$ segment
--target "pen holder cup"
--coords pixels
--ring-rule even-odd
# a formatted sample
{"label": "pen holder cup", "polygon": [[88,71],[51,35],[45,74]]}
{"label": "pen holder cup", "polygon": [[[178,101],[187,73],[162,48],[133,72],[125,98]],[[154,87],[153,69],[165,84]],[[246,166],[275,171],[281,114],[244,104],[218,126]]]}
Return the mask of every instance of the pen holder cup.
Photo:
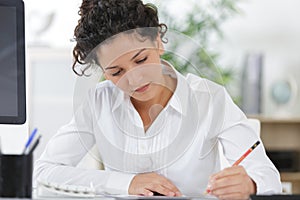
{"label": "pen holder cup", "polygon": [[2,154],[0,157],[0,197],[8,197],[27,198],[31,198],[32,194],[32,181],[33,161],[33,154],[21,155],[11,155],[7,154],[7,155]]}

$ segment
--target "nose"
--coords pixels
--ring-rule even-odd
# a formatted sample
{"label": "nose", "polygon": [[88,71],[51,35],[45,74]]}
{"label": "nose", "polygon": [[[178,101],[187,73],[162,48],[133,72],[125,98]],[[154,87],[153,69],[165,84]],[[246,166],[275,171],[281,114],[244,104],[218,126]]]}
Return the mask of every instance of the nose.
{"label": "nose", "polygon": [[135,87],[140,86],[141,83],[143,78],[142,72],[141,68],[132,68],[131,70],[126,73],[126,75],[128,82],[129,86],[134,88]]}

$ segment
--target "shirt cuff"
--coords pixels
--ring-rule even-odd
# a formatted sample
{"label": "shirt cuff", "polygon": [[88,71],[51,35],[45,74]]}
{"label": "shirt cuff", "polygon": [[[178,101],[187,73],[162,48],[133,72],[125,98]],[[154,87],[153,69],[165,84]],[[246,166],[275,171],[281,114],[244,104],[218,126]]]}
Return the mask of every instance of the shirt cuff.
{"label": "shirt cuff", "polygon": [[252,174],[248,174],[253,181],[255,182],[256,186],[256,194],[262,194],[264,190],[264,187],[265,189],[264,183],[261,178],[257,175]]}
{"label": "shirt cuff", "polygon": [[106,184],[105,185],[105,192],[109,193],[110,194],[123,194],[128,195],[128,192],[129,186],[135,174],[129,174],[118,172],[111,172]]}
{"label": "shirt cuff", "polygon": [[[274,194],[281,193],[281,189],[280,191],[276,189],[275,189],[277,185],[273,186],[273,187],[269,185],[266,184],[266,181],[262,180],[264,179],[257,174],[248,172],[248,174],[253,181],[255,182],[256,186],[256,194],[261,195],[269,195]],[[271,184],[270,182],[269,184]]]}

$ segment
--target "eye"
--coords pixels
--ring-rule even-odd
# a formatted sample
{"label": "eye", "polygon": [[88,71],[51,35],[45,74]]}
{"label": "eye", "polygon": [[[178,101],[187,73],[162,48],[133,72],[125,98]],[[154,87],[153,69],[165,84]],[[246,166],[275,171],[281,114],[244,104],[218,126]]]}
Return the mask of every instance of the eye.
{"label": "eye", "polygon": [[146,55],[146,57],[140,60],[137,60],[136,63],[139,64],[140,64],[146,61],[148,57]]}
{"label": "eye", "polygon": [[124,69],[121,69],[116,72],[111,74],[112,76],[116,76],[120,75],[123,70]]}

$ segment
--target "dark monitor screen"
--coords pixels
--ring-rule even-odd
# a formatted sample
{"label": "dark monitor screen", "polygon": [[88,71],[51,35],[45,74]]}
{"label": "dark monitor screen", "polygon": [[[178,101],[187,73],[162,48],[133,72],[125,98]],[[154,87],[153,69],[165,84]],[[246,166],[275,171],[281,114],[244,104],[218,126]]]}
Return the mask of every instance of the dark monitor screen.
{"label": "dark monitor screen", "polygon": [[24,4],[22,0],[0,0],[0,124],[23,124],[26,120],[26,108],[25,65],[25,55],[24,10]]}

